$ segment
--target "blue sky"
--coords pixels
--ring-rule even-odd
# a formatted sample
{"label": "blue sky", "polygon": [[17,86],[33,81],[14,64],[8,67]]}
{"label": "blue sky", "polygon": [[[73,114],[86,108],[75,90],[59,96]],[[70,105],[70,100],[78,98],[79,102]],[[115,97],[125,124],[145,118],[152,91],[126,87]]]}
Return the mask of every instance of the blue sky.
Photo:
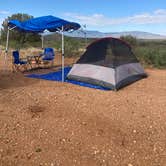
{"label": "blue sky", "polygon": [[166,4],[165,0],[101,0],[69,0],[71,1],[65,0],[22,0],[24,1],[18,0],[6,0],[0,2],[0,25],[5,18],[15,13],[24,13],[32,15],[35,17],[47,15],[52,15],[80,23],[81,25],[85,24],[87,25],[87,29],[92,30],[96,30],[104,32],[134,31],[138,30],[141,31],[151,32],[161,34],[166,34]]}

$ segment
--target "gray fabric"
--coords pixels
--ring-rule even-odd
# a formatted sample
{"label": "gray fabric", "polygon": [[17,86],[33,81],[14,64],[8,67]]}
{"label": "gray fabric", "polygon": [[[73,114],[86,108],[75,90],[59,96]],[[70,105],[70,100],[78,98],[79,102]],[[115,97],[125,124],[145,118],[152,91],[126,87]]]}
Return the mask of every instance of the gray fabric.
{"label": "gray fabric", "polygon": [[110,84],[115,85],[115,69],[110,68],[96,65],[88,64],[74,64],[72,68],[68,74],[68,79],[70,75],[75,76],[79,76],[80,78],[83,77],[90,78],[92,79],[101,81],[106,82]]}
{"label": "gray fabric", "polygon": [[84,82],[89,83],[95,85],[97,85],[108,88],[109,89],[114,89],[112,90],[116,89],[115,86],[116,85],[113,85],[107,82],[105,82],[101,80],[93,79],[89,77],[82,77],[70,74],[71,75],[66,76],[68,77],[68,79]]}
{"label": "gray fabric", "polygon": [[140,79],[146,75],[143,69],[139,63],[131,63],[129,64],[121,65],[114,69],[115,68],[111,68],[100,66],[89,64],[74,64],[72,68],[68,74],[68,79],[70,79],[85,82],[93,84],[102,86],[107,88],[114,89],[118,89],[123,86]]}
{"label": "gray fabric", "polygon": [[130,64],[126,64],[119,66],[114,70],[116,70],[115,74],[116,72],[115,76],[116,78],[115,77],[116,81],[116,84],[123,80],[124,79],[128,77],[141,74],[145,73],[141,65],[139,64],[141,63],[128,63]]}

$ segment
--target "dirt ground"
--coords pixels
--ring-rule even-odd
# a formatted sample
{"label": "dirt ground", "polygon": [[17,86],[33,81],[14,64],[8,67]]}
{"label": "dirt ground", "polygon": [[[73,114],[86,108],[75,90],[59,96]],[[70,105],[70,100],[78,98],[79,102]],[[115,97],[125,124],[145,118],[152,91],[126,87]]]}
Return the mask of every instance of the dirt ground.
{"label": "dirt ground", "polygon": [[[1,60],[0,67],[0,166],[165,166],[166,164],[166,70],[150,69],[145,69],[149,76],[148,78],[138,81],[118,91],[119,92],[97,90],[66,83],[27,78],[22,73],[13,73],[9,71],[3,71],[3,64]],[[65,64],[72,63],[74,59],[67,59]]]}

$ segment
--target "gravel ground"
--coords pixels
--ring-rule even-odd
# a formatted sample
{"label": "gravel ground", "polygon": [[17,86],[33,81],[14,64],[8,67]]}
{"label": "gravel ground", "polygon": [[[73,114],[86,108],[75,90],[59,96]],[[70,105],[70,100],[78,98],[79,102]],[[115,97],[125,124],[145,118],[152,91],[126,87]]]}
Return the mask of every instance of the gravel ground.
{"label": "gravel ground", "polygon": [[149,77],[139,81],[118,91],[119,92],[97,90],[66,83],[54,82],[49,81],[25,78],[23,74],[8,72],[4,73],[0,70],[0,166],[93,166],[166,166],[166,70],[150,69],[145,69]]}

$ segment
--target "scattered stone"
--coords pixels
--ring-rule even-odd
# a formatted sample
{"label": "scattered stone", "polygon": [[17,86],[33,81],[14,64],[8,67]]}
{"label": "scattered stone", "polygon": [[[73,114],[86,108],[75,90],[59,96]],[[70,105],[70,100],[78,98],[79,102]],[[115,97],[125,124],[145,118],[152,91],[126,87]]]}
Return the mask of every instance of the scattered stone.
{"label": "scattered stone", "polygon": [[133,133],[136,133],[138,131],[134,130],[133,129]]}
{"label": "scattered stone", "polygon": [[33,154],[34,153],[29,153],[28,155],[27,153],[27,158],[30,159],[31,159],[31,158]]}
{"label": "scattered stone", "polygon": [[94,153],[95,155],[99,153],[101,151],[99,150],[95,150]]}
{"label": "scattered stone", "polygon": [[87,125],[87,123],[86,122],[82,122],[82,125]]}
{"label": "scattered stone", "polygon": [[41,152],[43,150],[41,148],[37,148],[36,151],[37,152]]}
{"label": "scattered stone", "polygon": [[132,164],[128,164],[128,166],[134,166]]}
{"label": "scattered stone", "polygon": [[18,158],[19,156],[17,153],[14,157],[14,158]]}

